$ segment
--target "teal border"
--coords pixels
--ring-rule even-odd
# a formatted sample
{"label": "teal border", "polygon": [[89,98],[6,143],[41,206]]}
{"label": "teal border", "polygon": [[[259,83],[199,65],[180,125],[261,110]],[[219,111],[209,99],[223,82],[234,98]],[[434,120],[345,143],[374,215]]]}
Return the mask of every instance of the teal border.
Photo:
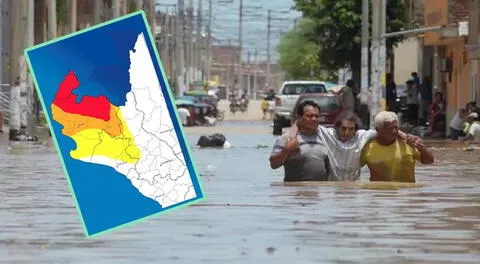
{"label": "teal border", "polygon": [[[191,177],[196,177],[198,181],[199,187],[201,193],[197,194],[197,198],[193,198],[193,200],[180,205],[175,205],[165,208],[160,212],[111,228],[94,234],[89,234],[86,228],[85,222],[82,214],[70,180],[70,177],[66,168],[65,163],[58,144],[57,138],[50,119],[49,115],[46,116],[51,134],[54,140],[55,146],[61,162],[72,195],[75,201],[76,208],[81,220],[82,225],[86,238],[93,238],[116,230],[125,227],[133,225],[137,223],[171,211],[173,211],[205,200],[206,196],[203,189],[203,185],[196,166],[196,163],[191,153],[191,149],[186,138],[184,129],[179,116],[178,110],[174,107],[176,116],[181,132],[177,137],[181,136],[181,140],[185,142],[187,153],[191,160],[194,173]],[[37,80],[28,55],[28,52],[60,41],[116,22],[122,20],[129,18],[133,16],[142,15],[145,26],[147,30],[150,43],[152,46],[156,57],[151,59],[158,64],[167,89],[170,100],[173,104],[174,100],[165,72],[165,71],[156,47],[147,18],[144,11],[140,10],[131,13],[124,16],[107,21],[85,29],[30,47],[24,50],[24,55],[28,64],[29,70],[32,77],[44,111],[47,112],[46,106],[39,88]],[[202,197],[198,198],[201,194]]]}

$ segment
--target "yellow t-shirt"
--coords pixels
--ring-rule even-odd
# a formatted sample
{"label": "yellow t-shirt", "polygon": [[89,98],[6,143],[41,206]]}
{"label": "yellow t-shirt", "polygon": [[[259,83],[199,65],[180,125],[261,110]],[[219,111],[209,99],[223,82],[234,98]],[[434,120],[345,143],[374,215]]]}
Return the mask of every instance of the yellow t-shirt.
{"label": "yellow t-shirt", "polygon": [[265,100],[263,100],[261,104],[262,111],[263,110],[267,110],[269,106],[269,102]]}
{"label": "yellow t-shirt", "polygon": [[361,166],[367,165],[371,172],[370,181],[410,182],[415,182],[415,160],[421,161],[421,154],[417,149],[410,146],[403,140],[398,139],[395,143],[387,146],[381,145],[375,139],[367,143],[363,149],[360,160]]}

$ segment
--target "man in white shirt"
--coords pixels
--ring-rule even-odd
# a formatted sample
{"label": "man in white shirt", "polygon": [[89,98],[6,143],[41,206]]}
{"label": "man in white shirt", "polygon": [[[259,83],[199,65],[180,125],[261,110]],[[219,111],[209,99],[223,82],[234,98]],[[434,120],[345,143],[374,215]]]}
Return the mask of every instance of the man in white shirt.
{"label": "man in white shirt", "polygon": [[187,126],[191,123],[189,122],[190,117],[190,113],[188,109],[181,107],[179,107],[178,110],[179,115],[183,126]]}
{"label": "man in white shirt", "polygon": [[457,112],[452,119],[449,124],[450,131],[450,135],[452,140],[457,140],[460,136],[464,137],[465,135],[463,132],[465,123],[467,117],[471,112],[474,107],[474,102],[468,102],[464,108],[460,108]]}
{"label": "man in white shirt", "polygon": [[469,126],[468,132],[463,141],[469,141],[474,144],[480,144],[480,120],[477,113],[473,112],[469,114],[467,118],[471,123],[470,128]]}

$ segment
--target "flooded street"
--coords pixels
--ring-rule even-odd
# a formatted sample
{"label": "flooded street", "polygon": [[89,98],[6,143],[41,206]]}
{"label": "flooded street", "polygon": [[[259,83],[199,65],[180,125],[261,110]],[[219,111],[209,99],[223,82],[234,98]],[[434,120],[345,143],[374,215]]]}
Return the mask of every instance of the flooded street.
{"label": "flooded street", "polygon": [[[274,140],[268,123],[225,123],[221,128],[233,148],[226,149],[199,149],[194,146],[200,135],[215,133],[215,128],[203,129],[186,129],[206,197],[202,203],[176,210],[91,239],[85,239],[77,211],[55,149],[52,144],[24,147],[9,153],[7,136],[3,135],[0,145],[0,199],[0,263],[411,263],[479,263],[480,256],[480,151],[462,151],[463,145],[443,142],[430,142],[436,159],[432,166],[417,165],[417,187],[384,190],[365,188],[360,184],[321,184],[306,186],[285,186],[280,184],[283,178],[283,168],[272,171],[267,162]],[[368,182],[368,171],[364,168],[361,181]]]}

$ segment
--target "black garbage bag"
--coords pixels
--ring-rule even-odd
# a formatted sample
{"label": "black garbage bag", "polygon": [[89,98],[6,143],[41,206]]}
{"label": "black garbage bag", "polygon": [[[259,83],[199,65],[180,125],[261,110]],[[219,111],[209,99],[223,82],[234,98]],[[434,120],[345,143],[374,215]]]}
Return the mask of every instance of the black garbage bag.
{"label": "black garbage bag", "polygon": [[198,146],[205,147],[222,147],[224,144],[226,140],[226,137],[223,135],[219,133],[215,133],[215,134],[207,136],[201,136],[198,141],[197,144]]}

